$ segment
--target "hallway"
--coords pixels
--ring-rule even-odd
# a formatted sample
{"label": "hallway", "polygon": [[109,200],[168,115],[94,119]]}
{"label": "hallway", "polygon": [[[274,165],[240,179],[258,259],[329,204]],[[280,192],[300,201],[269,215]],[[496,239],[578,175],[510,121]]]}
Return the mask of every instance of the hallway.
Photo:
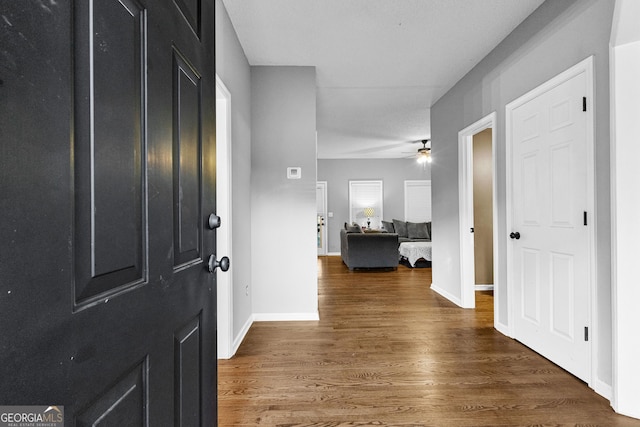
{"label": "hallway", "polygon": [[399,266],[397,271],[349,271],[338,257],[318,257],[320,322],[256,322],[233,359],[218,361],[219,426],[356,426],[375,425],[398,426],[489,426],[562,425],[640,426],[640,422],[615,414],[607,401],[588,388],[585,384],[527,348],[495,331],[493,327],[493,297],[485,292],[477,294],[477,310],[463,310],[431,291],[431,269]]}

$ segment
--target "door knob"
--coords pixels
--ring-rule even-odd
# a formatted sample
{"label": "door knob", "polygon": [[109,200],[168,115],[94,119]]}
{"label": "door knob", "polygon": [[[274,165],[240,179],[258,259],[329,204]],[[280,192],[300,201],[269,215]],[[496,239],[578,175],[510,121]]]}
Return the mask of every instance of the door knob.
{"label": "door knob", "polygon": [[211,230],[216,229],[220,227],[221,225],[221,218],[213,213],[208,217],[208,225]]}
{"label": "door knob", "polygon": [[509,236],[510,236],[511,239],[516,239],[516,240],[520,239],[521,236],[519,232],[511,232]]}
{"label": "door knob", "polygon": [[210,273],[214,273],[218,267],[224,272],[228,271],[230,264],[230,259],[226,256],[222,257],[219,261],[216,259],[215,255],[210,255],[208,262],[208,270]]}

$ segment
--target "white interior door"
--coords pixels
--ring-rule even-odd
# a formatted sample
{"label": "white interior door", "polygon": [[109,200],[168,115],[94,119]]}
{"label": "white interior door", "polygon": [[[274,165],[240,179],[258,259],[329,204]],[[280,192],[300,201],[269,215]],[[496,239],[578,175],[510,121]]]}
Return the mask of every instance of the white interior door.
{"label": "white interior door", "polygon": [[405,180],[404,183],[405,221],[418,222],[430,222],[432,217],[431,200],[431,180]]}
{"label": "white interior door", "polygon": [[593,189],[590,183],[588,113],[583,110],[583,98],[587,93],[589,80],[586,71],[561,78],[541,93],[523,103],[515,102],[507,107],[507,124],[511,133],[511,233],[509,275],[513,293],[512,305],[514,337],[588,383],[590,376],[590,348],[587,335],[590,322],[591,271],[590,266],[590,224],[585,220],[591,209],[589,193]]}
{"label": "white interior door", "polygon": [[327,181],[318,181],[316,187],[317,215],[317,251],[318,255],[327,255],[327,225]]}

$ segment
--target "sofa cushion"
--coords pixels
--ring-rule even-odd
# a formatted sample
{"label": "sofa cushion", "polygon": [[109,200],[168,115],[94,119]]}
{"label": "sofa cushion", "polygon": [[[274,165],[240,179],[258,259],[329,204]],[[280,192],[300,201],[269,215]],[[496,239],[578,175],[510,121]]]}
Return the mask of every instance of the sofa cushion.
{"label": "sofa cushion", "polygon": [[430,237],[428,227],[426,222],[415,223],[413,222],[407,222],[407,236],[411,239],[429,239]]}
{"label": "sofa cushion", "polygon": [[360,227],[356,226],[348,226],[346,231],[348,232],[346,233],[362,233],[362,231]]}
{"label": "sofa cushion", "polygon": [[384,230],[389,233],[395,233],[395,230],[393,222],[383,220],[382,222]]}
{"label": "sofa cushion", "polygon": [[395,233],[397,233],[399,237],[408,237],[408,233],[406,221],[402,221],[394,219],[393,218],[393,222]]}
{"label": "sofa cushion", "polygon": [[347,233],[361,233],[363,232],[360,226],[357,224],[350,225],[345,222],[345,226],[344,226]]}

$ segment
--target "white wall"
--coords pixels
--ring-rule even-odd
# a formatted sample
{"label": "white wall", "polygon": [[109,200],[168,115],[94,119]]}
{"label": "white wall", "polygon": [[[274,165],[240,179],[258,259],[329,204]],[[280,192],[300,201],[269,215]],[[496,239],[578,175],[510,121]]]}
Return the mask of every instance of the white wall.
{"label": "white wall", "polygon": [[[604,393],[612,381],[610,246],[609,136],[609,37],[614,2],[606,0],[549,1],[542,5],[432,107],[431,114],[433,163],[432,168],[433,225],[433,284],[458,298],[462,297],[459,258],[458,144],[457,137],[459,131],[494,111],[498,114],[496,131],[498,222],[498,247],[499,261],[497,274],[506,278],[506,245],[508,232],[506,225],[505,107],[508,103],[591,55],[595,58],[595,89],[596,153],[596,251],[597,313],[593,313],[599,333],[596,338],[597,346],[596,389]],[[499,293],[498,321],[507,324],[506,283],[502,283],[495,291]]]}
{"label": "white wall", "polygon": [[[316,94],[314,67],[292,67],[258,66],[251,68],[251,120],[252,126],[251,175],[251,222],[252,232],[251,263],[246,263],[247,269],[251,265],[253,285],[253,310],[256,320],[305,320],[318,318],[316,227]],[[302,179],[287,179],[287,167],[302,167]]]}
{"label": "white wall", "polygon": [[251,320],[252,312],[250,291],[248,296],[245,288],[251,288],[251,269],[245,267],[251,264],[251,161],[251,118],[250,67],[236,34],[221,0],[215,0],[216,60],[216,73],[221,79],[231,94],[232,142],[232,194],[233,230],[232,228],[233,253],[229,255],[232,266],[229,273],[233,274],[233,336],[237,346]]}
{"label": "white wall", "polygon": [[617,0],[611,39],[612,50],[612,151],[612,224],[614,332],[613,389],[613,407],[623,414],[640,418],[640,341],[637,327],[640,323],[640,312],[637,307],[640,300],[640,287],[638,281],[637,259],[640,252],[640,223],[637,216],[640,209],[638,160],[640,156],[640,145],[637,140],[640,133],[640,86],[638,79],[640,72],[640,4],[637,0]]}
{"label": "white wall", "polygon": [[383,180],[383,202],[384,220],[404,219],[404,180],[430,180],[430,164],[420,165],[413,159],[371,159],[367,160],[321,159],[318,163],[318,180],[327,181],[328,199],[328,211],[333,213],[333,218],[327,218],[329,223],[328,236],[329,245],[327,250],[331,253],[340,252],[340,230],[349,219],[349,180]]}

